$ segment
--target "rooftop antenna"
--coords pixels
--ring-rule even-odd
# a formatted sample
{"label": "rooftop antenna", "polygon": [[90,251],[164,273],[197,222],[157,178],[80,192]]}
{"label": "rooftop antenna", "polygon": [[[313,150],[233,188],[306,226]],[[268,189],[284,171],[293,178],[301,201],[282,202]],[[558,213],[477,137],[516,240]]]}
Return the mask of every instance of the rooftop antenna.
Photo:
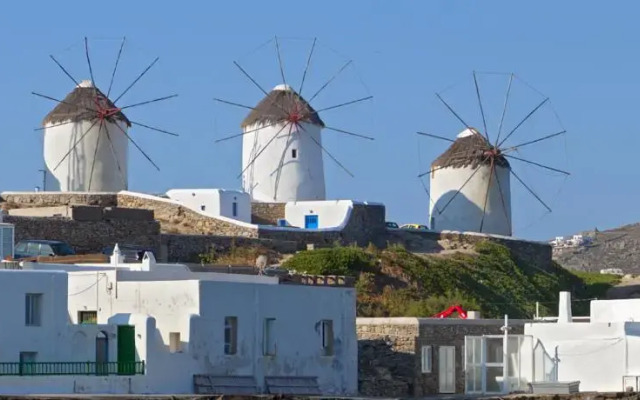
{"label": "rooftop antenna", "polygon": [[[96,185],[98,179],[93,177],[97,166],[107,170],[113,165],[118,172],[122,187],[127,188],[128,180],[126,165],[126,154],[118,154],[119,150],[126,150],[129,141],[159,172],[159,167],[138,144],[127,131],[129,127],[134,126],[173,136],[179,136],[172,132],[130,119],[123,114],[139,107],[175,98],[178,94],[173,94],[135,103],[121,105],[120,100],[133,89],[158,61],[158,56],[137,75],[135,79],[127,85],[125,89],[111,100],[120,61],[125,49],[126,38],[122,38],[108,82],[106,93],[99,89],[94,74],[94,66],[91,59],[89,40],[84,37],[84,54],[89,80],[79,81],[69,71],[55,56],[49,55],[51,59],[68,79],[73,82],[75,89],[62,100],[55,97],[32,91],[35,96],[55,102],[56,106],[43,121],[43,126],[34,130],[45,132],[45,161],[49,170],[60,181],[65,172],[57,170],[63,165],[73,177],[67,181],[78,182],[71,190],[91,191]],[[70,135],[69,149],[63,149],[61,157],[56,157],[59,149],[52,153],[47,151],[47,134],[58,135],[64,134]],[[54,154],[48,163],[46,154]],[[83,161],[87,166],[81,166]]]}

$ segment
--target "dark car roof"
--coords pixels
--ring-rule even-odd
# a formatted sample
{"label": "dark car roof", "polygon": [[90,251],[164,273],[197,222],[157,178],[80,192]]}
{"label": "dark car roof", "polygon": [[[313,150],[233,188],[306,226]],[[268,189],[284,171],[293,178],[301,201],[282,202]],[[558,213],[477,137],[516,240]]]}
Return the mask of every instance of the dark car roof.
{"label": "dark car roof", "polygon": [[50,240],[32,240],[28,239],[30,240],[22,240],[17,243],[23,243],[23,242],[27,243],[31,243],[50,244],[66,244],[66,243],[62,241]]}

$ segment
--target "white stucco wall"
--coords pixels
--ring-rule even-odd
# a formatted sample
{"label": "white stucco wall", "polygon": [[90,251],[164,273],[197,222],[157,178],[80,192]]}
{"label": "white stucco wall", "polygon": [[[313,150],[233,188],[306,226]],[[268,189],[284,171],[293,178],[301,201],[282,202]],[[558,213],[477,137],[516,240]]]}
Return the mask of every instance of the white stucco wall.
{"label": "white stucco wall", "polygon": [[290,226],[305,228],[305,215],[318,215],[318,229],[335,228],[342,228],[347,223],[353,208],[353,201],[349,200],[328,200],[326,201],[307,201],[287,202],[285,206],[285,218]]}
{"label": "white stucco wall", "polygon": [[[128,189],[128,139],[114,123],[105,122],[101,133],[99,129],[100,123],[95,124],[91,129],[92,121],[80,121],[63,125],[51,124],[45,125],[44,138],[44,161],[48,171],[46,191],[89,191],[89,182],[91,178],[91,192],[115,192]],[[54,169],[70,150],[78,142],[75,148],[56,169]],[[122,129],[127,131],[128,127],[124,122],[117,122]],[[92,164],[94,165],[92,180],[91,175]],[[107,137],[107,130],[111,140],[111,144]],[[89,130],[82,140],[79,139]],[[122,172],[118,171],[118,163]]]}
{"label": "white stucco wall", "polygon": [[[237,190],[215,189],[173,189],[166,192],[168,197],[181,203],[193,210],[213,216],[222,216],[249,223],[251,223],[251,200],[249,194],[245,192]],[[236,203],[236,215],[233,214],[233,203]]]}
{"label": "white stucco wall", "polygon": [[[321,127],[304,122],[300,122],[305,130],[298,130],[293,124],[290,132],[289,126],[283,129],[284,123],[279,123],[275,125],[263,124],[252,125],[244,128],[244,132],[251,132],[243,135],[242,166],[244,172],[242,177],[244,190],[249,193],[254,201],[279,202],[310,200],[324,200],[326,195],[322,149],[309,136],[322,145]],[[256,155],[262,151],[250,167],[246,168]],[[294,149],[297,153],[295,158],[291,155]],[[268,142],[268,147],[264,149]]]}
{"label": "white stucco wall", "polygon": [[607,323],[534,323],[525,325],[525,334],[530,335],[541,342],[553,358],[557,346],[559,362],[558,367],[558,380],[563,382],[572,381],[580,381],[580,391],[590,391],[611,392],[622,391],[622,377],[631,370],[639,371],[639,368],[631,365],[636,364],[640,367],[640,362],[628,356],[628,346],[631,342],[633,347],[640,350],[640,338],[636,336],[632,337],[627,335],[625,323],[621,322]]}
{"label": "white stucco wall", "polygon": [[[512,235],[511,220],[510,175],[509,168],[496,167],[489,191],[486,209],[484,205],[492,169],[487,165],[481,165],[471,180],[465,183],[475,171],[473,167],[455,168],[450,167],[431,172],[430,187],[431,198],[429,206],[430,224],[431,229],[439,231],[446,230],[479,232],[482,219],[484,214],[482,233],[488,233],[508,236]],[[447,207],[446,205],[458,190],[460,191]],[[504,198],[504,205],[501,197],[501,190]],[[496,181],[496,176],[499,181],[499,187]]]}
{"label": "white stucco wall", "polygon": [[593,322],[640,322],[640,299],[624,299],[622,300],[595,300],[590,302],[590,320]]}

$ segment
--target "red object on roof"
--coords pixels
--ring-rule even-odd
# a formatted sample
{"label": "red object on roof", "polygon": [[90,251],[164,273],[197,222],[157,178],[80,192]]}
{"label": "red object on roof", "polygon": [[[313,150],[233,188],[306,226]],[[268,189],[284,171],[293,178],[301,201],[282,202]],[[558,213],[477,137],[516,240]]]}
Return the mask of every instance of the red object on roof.
{"label": "red object on roof", "polygon": [[467,317],[467,312],[459,305],[453,305],[446,310],[439,313],[433,316],[432,318],[446,318],[453,314],[455,312],[457,312],[459,318],[462,319],[466,319]]}

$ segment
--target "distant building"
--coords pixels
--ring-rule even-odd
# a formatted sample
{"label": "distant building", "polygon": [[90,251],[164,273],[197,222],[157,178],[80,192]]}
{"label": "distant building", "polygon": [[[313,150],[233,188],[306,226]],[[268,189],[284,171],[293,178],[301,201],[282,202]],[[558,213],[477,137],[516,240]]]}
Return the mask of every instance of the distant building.
{"label": "distant building", "polygon": [[197,212],[214,217],[225,217],[244,222],[251,223],[251,202],[249,194],[245,192],[237,190],[215,189],[173,189],[166,192],[168,198],[176,201]]}

